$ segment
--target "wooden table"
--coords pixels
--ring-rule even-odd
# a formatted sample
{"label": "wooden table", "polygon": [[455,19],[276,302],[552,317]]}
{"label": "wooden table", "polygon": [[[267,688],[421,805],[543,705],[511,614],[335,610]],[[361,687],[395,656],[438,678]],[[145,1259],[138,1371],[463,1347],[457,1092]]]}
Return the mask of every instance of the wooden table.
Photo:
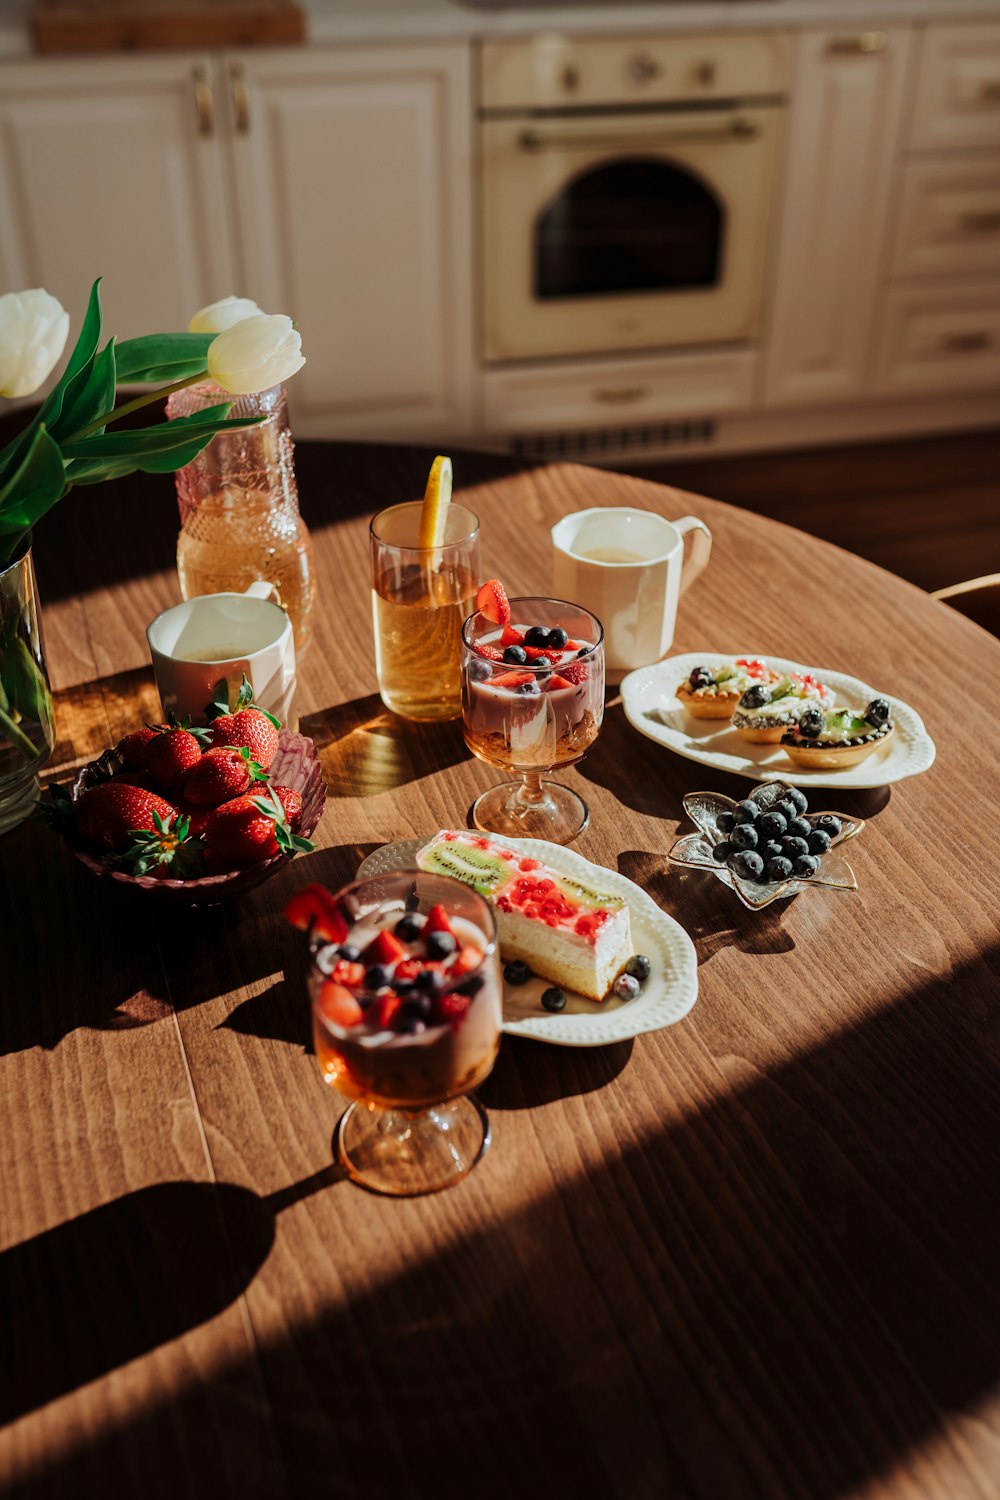
{"label": "wooden table", "polygon": [[[315,539],[320,587],[316,640],[300,671],[303,726],[320,744],[330,795],[316,853],[298,860],[234,909],[160,917],[93,878],[46,829],[24,826],[0,845],[4,923],[2,996],[4,1415],[0,1472],[28,1495],[451,1497],[604,1495],[694,1500],[991,1497],[1000,1489],[996,1053],[998,984],[996,701],[1000,644],[911,586],[809,537],[717,503],[600,471],[457,456],[457,493],[482,516],[486,564],[522,593],[546,588],[550,522],[575,507],[626,502],[705,518],[716,536],[713,564],[681,604],[675,650],[771,652],[862,675],[916,706],[939,746],[932,772],[885,790],[828,799],[871,821],[852,853],[859,894],[808,893],[755,917],[713,878],[667,869],[683,792],[697,785],[745,791],[637,736],[612,700],[596,750],[567,778],[593,807],[580,852],[635,879],[692,933],[701,963],[699,1004],[678,1026],[604,1049],[571,1050],[507,1038],[483,1095],[494,1124],[494,1148],[467,1183],[434,1198],[384,1201],[340,1179],[329,1164],[338,1103],[310,1057],[299,941],[280,916],[289,893],[309,878],[337,886],[380,843],[459,823],[492,772],[466,754],[458,728],[398,724],[376,698],[367,590],[366,515],[383,503],[420,494],[430,455],[421,450],[300,445],[302,503]],[[51,773],[60,777],[155,710],[142,628],[176,593],[172,483],[163,478],[74,494],[42,528],[36,547],[60,738]]]}

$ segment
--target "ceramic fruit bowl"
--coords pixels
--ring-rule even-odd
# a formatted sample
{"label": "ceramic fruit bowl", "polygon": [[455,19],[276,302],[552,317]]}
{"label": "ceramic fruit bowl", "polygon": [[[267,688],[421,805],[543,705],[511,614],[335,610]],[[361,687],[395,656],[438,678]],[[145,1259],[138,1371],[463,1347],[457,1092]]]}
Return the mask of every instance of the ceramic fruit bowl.
{"label": "ceramic fruit bowl", "polygon": [[[684,811],[699,831],[679,837],[668,852],[668,861],[685,867],[709,871],[732,889],[747,908],[758,911],[776,900],[792,896],[811,887],[844,891],[858,890],[855,873],[840,851],[840,846],[860,833],[865,823],[838,813],[808,811],[801,789],[776,781],[756,787],[747,800],[738,801],[713,792],[693,792],[683,798]],[[749,876],[742,872],[751,862],[735,858],[741,846],[730,846],[730,838],[742,823],[750,822],[757,830],[757,843],[744,850],[751,854],[763,849],[771,831],[762,821],[769,813],[785,819],[791,832],[786,831],[783,864],[775,878],[766,879],[766,869]],[[803,832],[786,817],[789,804],[799,821],[810,825],[806,836],[820,832],[825,837],[813,840],[808,863],[815,866],[810,874],[795,873],[796,851],[787,847],[787,841]],[[729,859],[719,859],[716,854],[724,844],[731,849]],[[774,842],[781,843],[781,828],[776,829]],[[757,856],[763,865],[763,852]]]}
{"label": "ceramic fruit bowl", "polygon": [[[114,856],[101,857],[68,836],[67,842],[75,855],[93,873],[123,886],[147,891],[160,902],[175,906],[206,906],[215,905],[241,895],[266,880],[289,860],[283,853],[232,870],[182,880],[145,875],[137,876],[115,867]],[[282,729],[278,738],[278,748],[269,771],[271,781],[298,791],[302,800],[299,826],[295,831],[307,839],[315,831],[324,808],[326,792],[316,746],[311,738]],[[86,791],[123,771],[122,761],[112,748],[80,770],[75,778],[70,794],[74,803]]]}

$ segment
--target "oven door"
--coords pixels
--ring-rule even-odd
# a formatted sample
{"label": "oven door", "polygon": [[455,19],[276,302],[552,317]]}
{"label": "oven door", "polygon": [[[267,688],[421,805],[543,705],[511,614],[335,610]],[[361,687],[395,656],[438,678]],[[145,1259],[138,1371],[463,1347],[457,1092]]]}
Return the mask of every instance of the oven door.
{"label": "oven door", "polygon": [[760,318],[765,251],[780,112],[777,107],[487,120],[481,125],[482,156],[484,358],[488,362],[747,340],[756,334]]}

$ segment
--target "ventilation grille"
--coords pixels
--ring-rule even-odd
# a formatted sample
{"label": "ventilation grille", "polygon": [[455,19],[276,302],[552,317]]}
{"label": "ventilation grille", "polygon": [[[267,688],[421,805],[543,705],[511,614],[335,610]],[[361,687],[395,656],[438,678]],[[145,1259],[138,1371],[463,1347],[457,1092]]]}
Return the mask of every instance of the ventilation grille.
{"label": "ventilation grille", "polygon": [[716,427],[712,419],[669,423],[649,423],[632,426],[611,427],[571,431],[543,432],[511,437],[509,450],[518,457],[565,458],[610,453],[632,452],[686,444],[714,442]]}

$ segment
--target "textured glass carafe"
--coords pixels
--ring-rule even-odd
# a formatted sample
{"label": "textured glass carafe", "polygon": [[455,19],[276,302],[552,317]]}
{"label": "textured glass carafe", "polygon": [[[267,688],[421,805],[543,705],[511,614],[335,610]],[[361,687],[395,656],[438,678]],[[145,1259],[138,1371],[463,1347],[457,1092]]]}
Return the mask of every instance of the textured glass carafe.
{"label": "textured glass carafe", "polygon": [[188,415],[232,399],[230,417],[266,416],[257,426],[220,432],[193,461],[175,473],[181,524],[176,555],[182,597],[228,591],[241,592],[258,579],[273,584],[292,622],[297,655],[304,650],[310,639],[314,589],[314,565],[310,538],[299,511],[286,397],[282,386],[234,398],[210,381],[172,393],[166,407],[170,419]]}

